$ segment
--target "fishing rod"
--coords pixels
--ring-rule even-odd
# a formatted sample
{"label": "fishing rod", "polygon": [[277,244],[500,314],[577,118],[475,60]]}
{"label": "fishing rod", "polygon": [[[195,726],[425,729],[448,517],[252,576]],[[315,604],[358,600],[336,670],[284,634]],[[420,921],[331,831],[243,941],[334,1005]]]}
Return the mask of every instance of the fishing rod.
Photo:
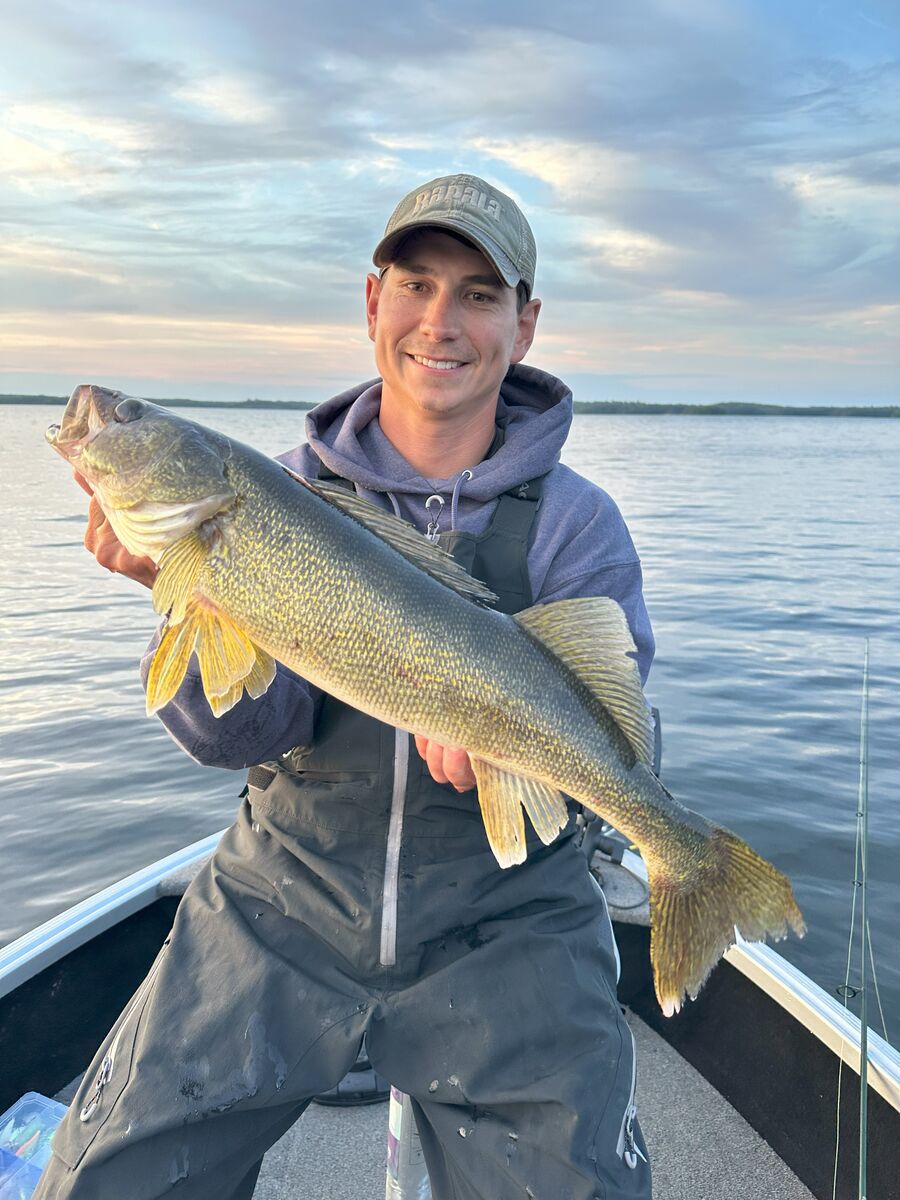
{"label": "fishing rod", "polygon": [[[842,996],[845,1010],[851,997],[860,996],[860,1029],[859,1058],[860,1090],[859,1107],[858,1200],[867,1200],[868,1090],[868,962],[871,961],[877,996],[878,992],[867,912],[868,832],[868,709],[869,687],[869,638],[865,642],[860,722],[859,773],[853,888],[845,979],[843,986],[837,989]],[[836,1129],[832,1200],[837,1196],[840,1137],[841,1089],[843,1058],[841,1054],[838,1067]],[[858,898],[860,903],[861,944],[860,949],[860,980],[858,988],[850,985],[851,964]]]}
{"label": "fishing rod", "polygon": [[868,830],[868,700],[869,678],[869,642],[866,638],[865,647],[860,732],[860,758],[858,820],[860,832],[859,874],[861,937],[860,960],[861,997],[860,1006],[860,1104],[859,1127],[859,1200],[867,1200],[867,1135],[868,1113],[868,991],[867,968],[868,934],[867,903]]}

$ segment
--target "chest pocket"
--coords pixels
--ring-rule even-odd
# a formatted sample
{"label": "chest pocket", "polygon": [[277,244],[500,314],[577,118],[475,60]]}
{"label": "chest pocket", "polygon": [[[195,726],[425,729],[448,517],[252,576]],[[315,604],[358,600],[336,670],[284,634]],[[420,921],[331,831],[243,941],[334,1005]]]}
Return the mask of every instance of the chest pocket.
{"label": "chest pocket", "polygon": [[393,732],[389,727],[325,693],[322,699],[315,725],[315,742],[309,747],[297,747],[285,757],[285,764],[297,773],[311,780],[336,783],[373,780],[392,762],[394,746]]}

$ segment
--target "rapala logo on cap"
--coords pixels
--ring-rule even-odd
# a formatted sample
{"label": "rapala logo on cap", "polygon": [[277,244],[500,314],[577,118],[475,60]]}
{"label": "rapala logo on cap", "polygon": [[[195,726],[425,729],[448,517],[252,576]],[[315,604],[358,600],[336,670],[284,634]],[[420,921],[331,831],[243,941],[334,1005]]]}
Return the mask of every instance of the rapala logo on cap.
{"label": "rapala logo on cap", "polygon": [[499,202],[483,191],[471,185],[451,184],[439,184],[429,191],[424,191],[416,195],[413,217],[435,205],[444,205],[448,203],[453,206],[466,205],[482,211],[499,222],[502,214]]}

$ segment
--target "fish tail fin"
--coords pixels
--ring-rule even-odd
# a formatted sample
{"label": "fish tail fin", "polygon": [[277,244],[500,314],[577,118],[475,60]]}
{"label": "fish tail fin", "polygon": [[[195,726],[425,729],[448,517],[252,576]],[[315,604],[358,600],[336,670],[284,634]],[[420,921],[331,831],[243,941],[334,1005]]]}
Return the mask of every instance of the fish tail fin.
{"label": "fish tail fin", "polygon": [[267,690],[275,675],[275,664],[271,656],[252,642],[242,630],[223,613],[210,607],[195,597],[185,604],[183,619],[176,624],[170,623],[166,626],[152,660],[147,680],[146,701],[148,715],[152,715],[171,701],[182,684],[192,654],[196,654],[199,664],[203,691],[215,716],[221,716],[236,704],[245,690],[256,699]]}
{"label": "fish tail fin", "polygon": [[711,826],[699,885],[691,887],[676,879],[664,867],[648,861],[651,916],[651,959],[657,998],[666,1016],[678,1011],[685,995],[695,998],[719,958],[737,939],[736,930],[745,941],[779,940],[787,935],[789,927],[800,937],[806,929],[789,880],[736,835],[721,827]]}

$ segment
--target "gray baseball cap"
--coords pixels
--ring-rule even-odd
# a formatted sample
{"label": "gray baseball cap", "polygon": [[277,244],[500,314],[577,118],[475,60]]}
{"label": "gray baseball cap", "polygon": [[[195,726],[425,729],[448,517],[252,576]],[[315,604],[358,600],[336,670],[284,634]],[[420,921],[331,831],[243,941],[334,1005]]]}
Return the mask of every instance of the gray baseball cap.
{"label": "gray baseball cap", "polygon": [[487,258],[507,286],[515,287],[522,281],[530,299],[533,288],[536,262],[536,245],[531,229],[524,215],[512,199],[477,176],[457,174],[435,179],[413,190],[399,202],[387,224],[384,236],[375,249],[373,260],[376,266],[385,267],[391,263],[397,244],[402,236],[418,228],[434,227],[458,233],[474,244]]}

